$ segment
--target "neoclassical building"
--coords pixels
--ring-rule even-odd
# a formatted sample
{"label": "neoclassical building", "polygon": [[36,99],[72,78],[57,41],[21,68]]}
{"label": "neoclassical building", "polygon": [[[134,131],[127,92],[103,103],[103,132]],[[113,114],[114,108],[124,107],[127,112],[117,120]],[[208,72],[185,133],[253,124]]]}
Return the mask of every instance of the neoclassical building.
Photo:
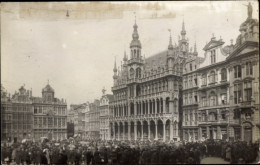
{"label": "neoclassical building", "polygon": [[[185,140],[193,140],[197,135],[199,140],[210,139],[216,139],[243,140],[248,142],[252,141],[254,142],[260,139],[259,122],[259,54],[259,24],[258,20],[252,18],[252,13],[249,6],[248,17],[241,25],[239,29],[240,33],[236,40],[236,44],[233,44],[233,39],[229,45],[224,46],[224,41],[213,36],[203,49],[205,52],[204,59],[197,61],[197,69],[192,73],[191,78],[184,77],[189,74],[187,73],[183,74],[183,120],[183,136]],[[195,83],[195,87],[191,89],[185,87],[192,81]],[[184,110],[189,107],[186,103],[190,104],[190,110]],[[197,102],[199,104],[193,104],[190,100]]]}
{"label": "neoclassical building", "polygon": [[187,58],[192,58],[198,54],[189,49],[189,43],[186,37],[186,32],[184,23],[183,21],[181,34],[181,38],[179,38],[178,44],[173,45],[171,35],[169,41],[168,50],[162,52],[154,55],[146,59],[142,54],[142,47],[137,29],[138,27],[136,23],[133,25],[134,30],[132,36],[132,40],[130,44],[130,56],[129,60],[125,52],[121,69],[117,69],[116,62],[114,68],[114,85],[112,89],[114,96],[114,100],[111,104],[109,123],[110,139],[127,140],[136,140],[153,139],[166,141],[169,140],[180,140],[182,135],[181,131],[182,119],[182,77],[183,67]]}
{"label": "neoclassical building", "polygon": [[66,139],[67,137],[67,104],[65,100],[61,99],[55,98],[55,92],[53,88],[48,84],[42,90],[42,97],[32,97],[33,117],[33,129],[34,137],[35,139],[39,139],[42,137],[46,137],[50,139],[54,139],[56,140],[61,139]]}
{"label": "neoclassical building", "polygon": [[99,111],[99,119],[100,125],[99,123],[100,129],[100,139],[104,140],[108,140],[109,134],[108,135],[109,125],[109,104],[112,100],[113,102],[113,95],[111,94],[106,94],[106,90],[104,88],[102,91],[102,96],[100,100]]}
{"label": "neoclassical building", "polygon": [[20,87],[18,92],[16,91],[11,97],[10,93],[8,96],[4,88],[1,85],[1,114],[3,117],[1,121],[1,127],[3,130],[1,134],[2,140],[17,141],[21,141],[24,139],[33,139],[38,140],[42,137],[47,137],[50,139],[63,139],[67,138],[67,117],[66,115],[67,105],[65,100],[56,98],[54,96],[55,93],[53,88],[48,84],[42,90],[42,97],[36,97],[32,96],[32,90],[26,90],[24,86]]}

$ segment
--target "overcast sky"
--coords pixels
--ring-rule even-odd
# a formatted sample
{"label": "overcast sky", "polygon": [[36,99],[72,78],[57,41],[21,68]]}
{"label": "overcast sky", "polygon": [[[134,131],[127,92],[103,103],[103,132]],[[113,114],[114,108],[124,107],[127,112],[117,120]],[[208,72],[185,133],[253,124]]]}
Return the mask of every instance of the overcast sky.
{"label": "overcast sky", "polygon": [[[133,26],[135,17],[134,12],[135,10],[139,36],[142,46],[142,54],[148,57],[167,49],[169,40],[169,34],[168,29],[172,30],[173,42],[177,42],[181,29],[183,18],[188,36],[192,48],[196,39],[199,56],[203,56],[202,49],[212,36],[213,32],[217,39],[221,38],[229,45],[232,38],[235,41],[239,33],[239,27],[243,21],[247,19],[247,7],[243,5],[248,3],[248,1],[216,1],[210,2],[200,1],[198,2],[158,2],[160,4],[144,2],[115,2],[108,5],[104,2],[84,3],[59,3],[55,2],[33,3],[6,3],[2,4],[1,13],[1,84],[12,94],[24,84],[26,89],[32,89],[34,96],[41,96],[41,89],[47,85],[48,78],[51,86],[55,89],[55,96],[58,98],[63,98],[67,100],[68,104],[76,104],[94,100],[101,97],[103,87],[107,88],[107,93],[112,93],[111,88],[113,84],[113,68],[115,56],[119,65],[126,49],[128,56],[130,51],[129,46],[132,38]],[[258,18],[258,1],[251,1],[253,8],[253,18]],[[66,17],[67,10],[69,10],[69,17]]]}

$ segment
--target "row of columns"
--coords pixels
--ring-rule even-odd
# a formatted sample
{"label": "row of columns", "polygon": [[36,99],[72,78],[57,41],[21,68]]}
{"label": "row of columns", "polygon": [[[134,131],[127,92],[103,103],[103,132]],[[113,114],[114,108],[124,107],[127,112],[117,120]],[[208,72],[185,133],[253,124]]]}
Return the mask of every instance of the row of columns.
{"label": "row of columns", "polygon": [[[122,124],[123,128],[123,139],[120,139],[120,134],[121,128],[120,124],[117,124],[118,128],[117,129],[117,138],[116,135],[116,124],[112,124],[113,133],[113,139],[121,140],[131,140],[131,124],[128,124],[128,134],[127,132],[128,137],[127,138],[125,137],[126,133],[125,128],[125,124]],[[176,123],[169,123],[170,140],[174,139],[172,138],[178,136],[178,124],[176,121]],[[166,139],[166,123],[164,123],[162,124],[163,128],[163,141],[167,140]],[[155,140],[158,140],[158,123],[155,122],[154,127],[155,125]],[[144,125],[141,121],[140,127],[141,125],[141,140],[145,139],[144,138]],[[134,140],[137,140],[137,123],[134,123]],[[148,129],[148,139],[152,138],[151,137],[151,124],[148,123],[147,125]],[[111,135],[111,126],[109,129],[109,136],[112,136]],[[175,128],[174,129],[174,124],[175,124]],[[172,132],[175,131],[175,134]],[[112,139],[111,137],[108,138],[111,139]]]}
{"label": "row of columns", "polygon": [[[116,117],[123,116],[140,115],[147,114],[166,113],[170,113],[174,111],[177,111],[178,104],[177,100],[173,101],[170,101],[170,99],[167,105],[166,100],[166,98],[162,99],[161,98],[158,102],[157,100],[152,102],[149,101],[144,103],[145,102],[142,102],[128,103],[128,105],[114,106],[113,109],[113,116]],[[131,115],[131,110],[134,113],[132,114]],[[131,105],[131,103],[133,105],[133,109]]]}

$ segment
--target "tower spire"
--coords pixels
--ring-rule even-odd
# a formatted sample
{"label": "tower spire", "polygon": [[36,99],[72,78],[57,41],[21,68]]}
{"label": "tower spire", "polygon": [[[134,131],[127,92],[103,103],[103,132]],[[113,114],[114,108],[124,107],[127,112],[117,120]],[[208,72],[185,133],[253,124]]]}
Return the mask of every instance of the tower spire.
{"label": "tower spire", "polygon": [[125,63],[127,60],[126,50],[124,50],[124,58],[123,59]]}
{"label": "tower spire", "polygon": [[171,49],[172,51],[173,47],[172,42],[171,29],[168,29],[168,30],[170,34],[169,44],[168,49],[170,50]]}
{"label": "tower spire", "polygon": [[182,39],[185,39],[186,32],[185,27],[184,19],[183,17],[182,29],[181,33],[182,37]]}
{"label": "tower spire", "polygon": [[117,72],[116,59],[116,55],[115,58],[114,67],[113,71],[116,73]]}

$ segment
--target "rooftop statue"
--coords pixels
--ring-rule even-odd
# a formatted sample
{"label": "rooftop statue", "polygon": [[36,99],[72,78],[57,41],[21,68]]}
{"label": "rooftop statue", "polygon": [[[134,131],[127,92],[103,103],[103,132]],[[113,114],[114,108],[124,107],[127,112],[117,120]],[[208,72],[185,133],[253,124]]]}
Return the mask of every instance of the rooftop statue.
{"label": "rooftop statue", "polygon": [[248,5],[244,5],[247,6],[248,10],[248,19],[252,19],[252,15],[253,9],[251,3],[249,1]]}

